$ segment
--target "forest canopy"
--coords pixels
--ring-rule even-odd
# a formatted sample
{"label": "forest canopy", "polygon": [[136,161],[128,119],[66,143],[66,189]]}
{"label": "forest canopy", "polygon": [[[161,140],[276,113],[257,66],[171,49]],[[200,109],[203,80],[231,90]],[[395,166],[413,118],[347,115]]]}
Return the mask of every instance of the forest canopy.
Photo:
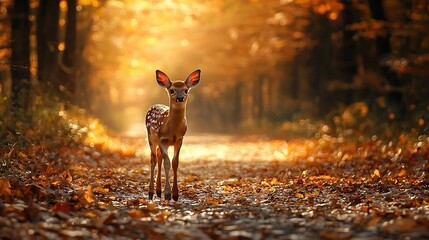
{"label": "forest canopy", "polygon": [[139,125],[143,120],[145,111],[155,102],[167,103],[165,95],[155,82],[154,71],[160,68],[175,79],[183,79],[189,71],[202,68],[202,83],[198,90],[193,92],[189,108],[189,115],[195,131],[229,131],[233,129],[277,129],[289,121],[321,117],[343,111],[353,103],[364,103],[370,114],[384,121],[405,121],[415,125],[426,121],[424,111],[428,109],[427,90],[429,37],[428,32],[428,1],[309,0],[271,0],[267,1],[249,0],[174,1],[106,0],[63,0],[59,1],[37,0],[13,1],[1,1],[0,57],[1,61],[1,95],[14,96],[25,106],[32,104],[25,101],[37,101],[18,96],[31,92],[37,95],[47,90],[67,103],[78,105],[97,117],[113,129],[124,131]]}

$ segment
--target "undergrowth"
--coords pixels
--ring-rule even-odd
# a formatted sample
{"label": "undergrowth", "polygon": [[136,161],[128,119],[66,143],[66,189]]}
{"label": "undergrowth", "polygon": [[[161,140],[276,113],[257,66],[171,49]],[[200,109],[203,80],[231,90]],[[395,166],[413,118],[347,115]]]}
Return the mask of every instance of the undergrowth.
{"label": "undergrowth", "polygon": [[401,142],[404,137],[416,141],[420,141],[428,136],[428,120],[424,110],[417,110],[404,114],[404,116],[395,116],[377,109],[371,109],[366,102],[358,102],[341,107],[320,119],[312,119],[308,118],[282,122],[273,128],[273,136],[289,139],[294,138],[303,138],[314,137],[319,139],[327,136],[336,138],[362,141],[380,138],[393,143]]}
{"label": "undergrowth", "polygon": [[45,94],[34,97],[29,107],[25,110],[13,107],[10,98],[4,97],[0,98],[0,148],[1,164],[0,169],[3,174],[7,174],[13,164],[17,164],[20,159],[26,159],[34,155],[35,149],[44,148],[51,148],[57,146],[77,145],[84,144],[87,139],[93,139],[97,136],[102,136],[107,135],[105,127],[96,118],[92,117],[83,109],[73,105],[67,104],[52,95]]}

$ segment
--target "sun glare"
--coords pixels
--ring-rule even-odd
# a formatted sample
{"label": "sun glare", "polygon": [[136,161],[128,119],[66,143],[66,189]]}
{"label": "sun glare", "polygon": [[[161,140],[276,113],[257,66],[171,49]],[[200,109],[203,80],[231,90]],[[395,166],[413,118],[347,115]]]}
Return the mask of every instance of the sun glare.
{"label": "sun glare", "polygon": [[[211,4],[177,1],[161,1],[151,4],[146,1],[134,0],[110,1],[98,11],[94,18],[94,30],[87,48],[85,51],[95,70],[91,77],[102,86],[108,86],[112,105],[103,105],[103,112],[110,108],[109,118],[126,131],[134,125],[143,122],[145,112],[149,106],[155,103],[165,103],[165,96],[155,81],[153,72],[157,69],[163,69],[176,79],[184,78],[189,69],[202,68],[200,58],[195,57],[194,51],[197,39],[193,38],[189,33],[198,33],[194,17],[203,13],[205,8],[209,8]],[[140,108],[141,112],[131,111],[129,109],[135,109]]]}
{"label": "sun glare", "polygon": [[[280,140],[276,140],[258,139],[257,136],[244,140],[240,138],[227,135],[195,135],[185,136],[183,145],[181,149],[180,162],[188,162],[209,161],[254,162],[290,161],[312,161],[308,157],[314,154],[315,140],[303,139],[295,139],[290,141]],[[136,156],[145,159],[150,159],[150,150],[145,142],[136,152]],[[173,147],[169,147],[169,156],[173,157]]]}
{"label": "sun glare", "polygon": [[[263,1],[238,2],[234,1],[197,1],[193,0],[179,1],[172,0],[156,1],[126,0],[110,0],[100,7],[93,17],[93,31],[85,50],[86,58],[92,67],[91,78],[93,85],[89,92],[101,96],[95,104],[96,113],[109,120],[109,125],[126,132],[132,125],[144,123],[144,116],[147,109],[155,103],[167,104],[165,93],[156,83],[154,74],[157,69],[164,71],[175,80],[183,80],[190,71],[198,68],[202,70],[202,83],[192,100],[200,101],[204,98],[218,99],[224,94],[234,95],[235,106],[213,107],[214,111],[206,111],[190,107],[189,115],[194,109],[198,118],[189,116],[189,120],[199,122],[207,131],[222,129],[222,121],[218,121],[215,112],[223,112],[229,115],[240,115],[241,122],[251,121],[271,112],[280,105],[288,105],[281,98],[289,99],[287,94],[264,98],[271,92],[277,94],[273,89],[279,87],[273,85],[269,87],[268,81],[257,82],[268,79],[282,79],[287,72],[277,68],[285,63],[293,62],[299,50],[314,47],[314,41],[310,39],[306,31],[311,22],[306,20],[311,12],[306,10],[309,4],[315,7],[317,12],[333,20],[338,18],[342,5],[316,3],[312,1],[295,1],[291,0],[271,1],[266,7]],[[249,102],[244,99],[245,91],[257,91],[261,92],[248,95]],[[253,107],[258,100],[264,110],[259,113],[259,106]],[[212,124],[201,123],[201,119],[210,119]],[[229,116],[229,125],[237,116]],[[204,107],[208,109],[211,103],[204,102]],[[243,108],[239,111],[234,111],[233,107]],[[239,87],[240,82],[247,83]],[[295,11],[298,6],[303,9]],[[292,98],[290,104],[295,104]]]}

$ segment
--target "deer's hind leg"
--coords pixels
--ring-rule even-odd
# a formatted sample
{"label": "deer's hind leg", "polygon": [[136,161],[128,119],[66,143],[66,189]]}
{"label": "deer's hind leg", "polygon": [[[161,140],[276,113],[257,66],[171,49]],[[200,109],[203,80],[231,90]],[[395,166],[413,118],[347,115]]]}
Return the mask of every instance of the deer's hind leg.
{"label": "deer's hind leg", "polygon": [[158,164],[158,168],[156,184],[156,193],[158,197],[161,197],[161,176],[162,160],[162,156],[160,148],[158,147],[156,150],[156,156]]}
{"label": "deer's hind leg", "polygon": [[153,199],[154,191],[154,172],[157,162],[156,150],[156,146],[150,143],[149,143],[151,151],[151,160],[150,175],[149,192],[149,199],[151,200]]}

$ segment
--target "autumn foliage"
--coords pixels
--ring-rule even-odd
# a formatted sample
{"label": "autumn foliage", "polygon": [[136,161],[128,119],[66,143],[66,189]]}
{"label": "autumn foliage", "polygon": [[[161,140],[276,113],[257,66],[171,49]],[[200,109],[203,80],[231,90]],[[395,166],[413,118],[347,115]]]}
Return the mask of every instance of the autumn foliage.
{"label": "autumn foliage", "polygon": [[[188,0],[154,1],[132,0],[0,0],[0,239],[369,239],[429,239],[429,183],[428,84],[429,14],[428,1],[372,0],[223,0],[201,1]],[[156,85],[154,69],[164,69],[176,77],[196,68],[202,68],[204,75],[199,91],[192,92],[188,108],[189,130],[181,151],[178,185],[181,195],[179,201],[167,201],[163,198],[148,199],[150,157],[142,119],[147,108],[166,94]]]}
{"label": "autumn foliage", "polygon": [[[286,237],[295,235],[305,238],[338,239],[383,237],[392,238],[411,236],[421,238],[428,237],[429,224],[428,213],[428,136],[403,132],[396,138],[387,138],[383,135],[363,136],[330,134],[328,129],[336,126],[322,124],[316,132],[317,136],[284,140],[277,140],[259,136],[236,137],[221,135],[189,136],[183,146],[179,186],[183,196],[177,203],[158,199],[148,201],[149,158],[147,145],[143,139],[111,138],[103,134],[104,143],[91,141],[65,144],[43,141],[28,148],[15,148],[8,152],[2,147],[3,166],[0,181],[0,207],[1,237],[17,239],[26,238],[98,238],[105,237],[120,238],[162,238],[245,239]],[[17,227],[26,231],[14,231]],[[301,126],[302,131],[309,131]]]}

